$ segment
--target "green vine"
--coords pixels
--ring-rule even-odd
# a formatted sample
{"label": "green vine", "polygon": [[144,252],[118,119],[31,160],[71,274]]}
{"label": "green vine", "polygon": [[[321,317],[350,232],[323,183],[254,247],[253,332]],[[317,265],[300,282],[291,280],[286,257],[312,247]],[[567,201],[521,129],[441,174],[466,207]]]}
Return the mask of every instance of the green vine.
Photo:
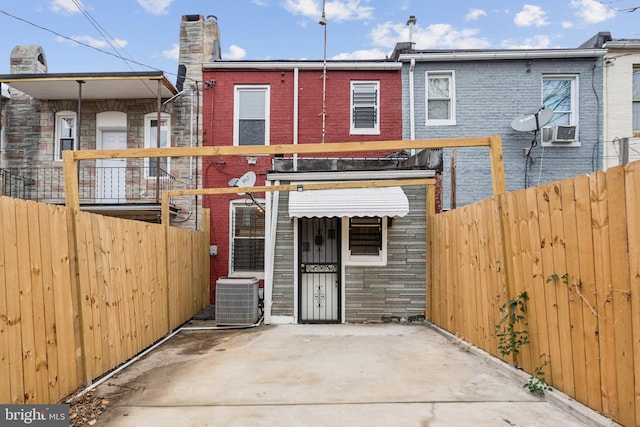
{"label": "green vine", "polygon": [[520,352],[521,347],[529,343],[528,330],[520,328],[527,325],[525,320],[526,308],[525,303],[529,298],[526,292],[523,292],[514,299],[511,299],[502,305],[498,310],[504,315],[496,327],[496,335],[498,339],[498,349],[503,356],[513,355],[517,356]]}
{"label": "green vine", "polygon": [[544,368],[548,365],[549,361],[545,360],[543,364],[535,368],[534,373],[529,379],[522,387],[529,389],[528,390],[532,393],[543,397],[546,391],[552,391],[552,387],[546,382]]}

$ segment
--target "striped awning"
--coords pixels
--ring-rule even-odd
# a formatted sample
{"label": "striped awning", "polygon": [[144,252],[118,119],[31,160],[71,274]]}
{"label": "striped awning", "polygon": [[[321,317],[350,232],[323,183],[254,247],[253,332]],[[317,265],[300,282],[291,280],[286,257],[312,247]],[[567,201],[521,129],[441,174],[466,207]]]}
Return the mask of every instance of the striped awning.
{"label": "striped awning", "polygon": [[392,217],[401,217],[407,215],[409,211],[409,202],[401,187],[378,187],[374,188],[341,189],[293,191],[289,193],[289,217],[381,217],[385,216]]}

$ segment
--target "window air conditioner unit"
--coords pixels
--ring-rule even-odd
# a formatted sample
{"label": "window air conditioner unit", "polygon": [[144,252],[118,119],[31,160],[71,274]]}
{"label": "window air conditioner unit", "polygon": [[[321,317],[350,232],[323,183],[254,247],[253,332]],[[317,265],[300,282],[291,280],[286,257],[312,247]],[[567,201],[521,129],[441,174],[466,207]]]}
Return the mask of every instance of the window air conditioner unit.
{"label": "window air conditioner unit", "polygon": [[548,143],[571,143],[577,141],[577,126],[554,126],[552,127],[543,128],[542,141]]}

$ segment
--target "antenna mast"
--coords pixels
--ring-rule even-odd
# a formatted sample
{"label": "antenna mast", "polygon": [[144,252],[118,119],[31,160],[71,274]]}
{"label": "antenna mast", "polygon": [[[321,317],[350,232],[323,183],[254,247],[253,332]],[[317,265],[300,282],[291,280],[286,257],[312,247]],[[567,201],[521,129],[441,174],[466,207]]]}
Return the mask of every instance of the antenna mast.
{"label": "antenna mast", "polygon": [[322,76],[323,80],[322,91],[322,132],[321,143],[325,143],[326,125],[326,91],[327,69],[326,51],[327,45],[327,23],[326,19],[325,10],[326,0],[323,0],[322,13],[319,24],[323,26],[324,33],[323,48],[323,72]]}

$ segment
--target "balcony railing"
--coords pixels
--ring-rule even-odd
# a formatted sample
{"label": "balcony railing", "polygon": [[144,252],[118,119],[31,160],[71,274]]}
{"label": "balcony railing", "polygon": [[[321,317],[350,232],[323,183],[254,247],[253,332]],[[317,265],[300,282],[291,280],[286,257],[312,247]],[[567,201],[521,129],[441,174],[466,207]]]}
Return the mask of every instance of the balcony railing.
{"label": "balcony railing", "polygon": [[[174,189],[176,179],[167,172],[160,169],[159,177],[155,177],[156,169],[151,170],[147,167],[95,167],[78,167],[79,198],[81,204],[142,204],[159,203],[162,192]],[[19,171],[15,170],[1,169],[1,189],[3,195],[19,198],[57,204],[65,203],[64,178],[63,169],[59,167],[39,167],[32,169]]]}

